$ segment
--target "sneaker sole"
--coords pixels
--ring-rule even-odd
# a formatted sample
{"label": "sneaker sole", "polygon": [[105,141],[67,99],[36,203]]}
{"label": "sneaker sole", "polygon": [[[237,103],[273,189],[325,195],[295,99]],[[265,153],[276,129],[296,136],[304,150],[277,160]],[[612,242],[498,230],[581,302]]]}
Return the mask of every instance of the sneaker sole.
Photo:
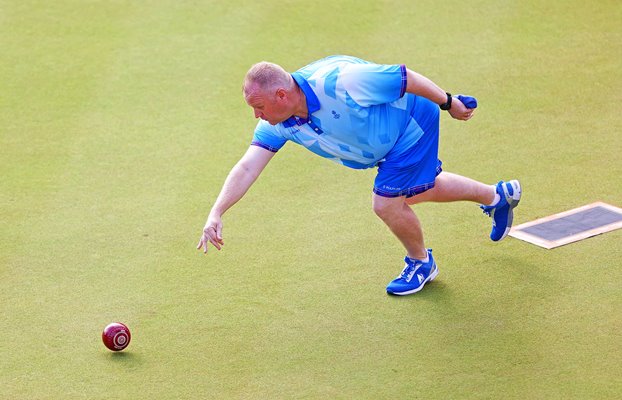
{"label": "sneaker sole", "polygon": [[510,195],[505,184],[503,187],[505,195],[509,205],[508,218],[505,231],[502,236],[495,241],[499,241],[505,238],[509,233],[511,229],[513,222],[513,209],[518,206],[522,195],[522,189],[519,180],[512,180],[508,182],[512,187],[514,192]]}
{"label": "sneaker sole", "polygon": [[424,288],[425,284],[434,280],[438,274],[438,267],[435,266],[434,270],[430,275],[421,285],[421,286],[415,289],[403,292],[393,292],[387,291],[388,294],[393,295],[402,296],[412,294],[420,291]]}

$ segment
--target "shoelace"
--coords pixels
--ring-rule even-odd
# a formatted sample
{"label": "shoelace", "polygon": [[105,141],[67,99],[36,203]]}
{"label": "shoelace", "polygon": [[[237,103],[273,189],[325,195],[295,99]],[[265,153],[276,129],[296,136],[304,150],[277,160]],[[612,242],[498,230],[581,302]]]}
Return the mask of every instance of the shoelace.
{"label": "shoelace", "polygon": [[481,205],[480,207],[483,211],[483,213],[490,217],[492,212],[492,209],[493,211],[495,207],[493,206],[489,206]]}
{"label": "shoelace", "polygon": [[410,264],[412,263],[405,263],[407,264],[400,275],[400,278],[404,279],[408,281],[410,276],[411,280],[414,275],[414,273],[417,266],[417,264],[416,263]]}

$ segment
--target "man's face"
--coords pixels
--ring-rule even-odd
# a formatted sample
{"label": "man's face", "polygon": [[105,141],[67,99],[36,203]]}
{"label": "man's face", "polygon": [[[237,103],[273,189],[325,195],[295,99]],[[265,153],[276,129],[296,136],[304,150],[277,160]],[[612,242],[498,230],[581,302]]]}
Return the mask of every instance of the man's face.
{"label": "man's face", "polygon": [[255,118],[260,118],[266,121],[272,125],[275,125],[286,120],[292,115],[287,106],[287,98],[283,90],[280,89],[273,93],[265,92],[251,88],[245,95],[245,99],[248,105],[253,108]]}

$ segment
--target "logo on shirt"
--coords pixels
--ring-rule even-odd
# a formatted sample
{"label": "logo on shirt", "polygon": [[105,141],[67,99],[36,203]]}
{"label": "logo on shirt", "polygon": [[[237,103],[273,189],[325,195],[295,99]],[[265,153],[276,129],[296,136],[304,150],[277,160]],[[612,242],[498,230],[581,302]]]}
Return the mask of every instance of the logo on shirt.
{"label": "logo on shirt", "polygon": [[332,114],[335,119],[339,119],[340,118],[340,114],[338,113],[334,110],[332,110]]}

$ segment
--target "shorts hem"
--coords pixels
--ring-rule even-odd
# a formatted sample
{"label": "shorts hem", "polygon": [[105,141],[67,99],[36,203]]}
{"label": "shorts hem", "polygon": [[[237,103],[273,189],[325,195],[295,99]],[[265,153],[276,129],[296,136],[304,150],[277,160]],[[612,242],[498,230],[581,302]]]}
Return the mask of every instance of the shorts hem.
{"label": "shorts hem", "polygon": [[384,197],[390,198],[401,197],[405,196],[407,198],[420,194],[434,187],[436,183],[432,182],[395,192],[385,191],[381,189],[374,187],[373,192],[378,195]]}
{"label": "shorts hem", "polygon": [[394,191],[388,190],[384,190],[377,187],[373,187],[373,193],[383,197],[392,198],[405,196],[407,198],[415,196],[433,188],[434,188],[436,176],[438,176],[442,171],[442,165],[440,161],[438,165],[437,165],[435,177],[433,181],[427,183],[421,184],[405,189]]}

